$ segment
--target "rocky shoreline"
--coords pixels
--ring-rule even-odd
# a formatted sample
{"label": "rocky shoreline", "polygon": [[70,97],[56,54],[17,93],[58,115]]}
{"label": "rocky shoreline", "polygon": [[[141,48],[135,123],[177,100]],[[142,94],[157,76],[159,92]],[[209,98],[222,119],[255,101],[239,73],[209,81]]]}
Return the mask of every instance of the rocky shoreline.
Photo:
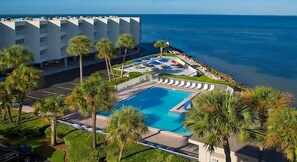
{"label": "rocky shoreline", "polygon": [[205,75],[215,80],[221,80],[226,81],[235,85],[235,90],[241,90],[245,89],[244,85],[235,81],[235,79],[228,75],[218,71],[217,70],[212,68],[204,63],[199,61],[191,56],[187,54],[183,51],[177,48],[170,46],[169,45],[168,49],[170,52],[175,54],[181,59],[198,70]]}

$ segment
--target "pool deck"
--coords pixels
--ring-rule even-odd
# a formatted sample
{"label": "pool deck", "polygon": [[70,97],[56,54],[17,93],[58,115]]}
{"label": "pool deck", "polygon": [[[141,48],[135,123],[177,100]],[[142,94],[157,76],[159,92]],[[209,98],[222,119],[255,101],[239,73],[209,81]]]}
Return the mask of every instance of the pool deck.
{"label": "pool deck", "polygon": [[[165,146],[172,148],[175,151],[179,152],[196,157],[198,157],[198,146],[188,143],[188,137],[179,134],[161,130],[155,128],[149,127],[150,132],[143,136],[143,141]],[[174,86],[170,86],[156,83],[155,81],[148,81],[140,84],[137,84],[130,88],[117,92],[118,101],[120,101],[129,98],[142,91],[153,86],[157,87],[173,89],[190,92],[197,93],[197,90],[182,87]],[[79,112],[75,112],[65,115],[63,119],[91,126],[92,124],[91,116],[83,117]],[[97,128],[104,129],[108,118],[103,116],[98,115],[96,124]],[[29,106],[25,106],[23,109],[24,112],[32,112],[35,110]]]}
{"label": "pool deck", "polygon": [[[198,146],[189,143],[188,140],[189,137],[185,137],[181,135],[178,135],[174,133],[171,133],[157,129],[153,128],[148,129],[150,130],[148,134],[143,135],[143,141],[154,143],[160,145],[166,146],[171,148],[175,151],[179,152],[196,157],[198,157]],[[78,113],[72,113],[65,116],[64,119],[73,121],[79,123],[91,126],[92,125],[92,121],[90,116],[88,117],[84,117]],[[104,129],[108,118],[106,117],[101,116],[97,116],[97,120],[96,123],[97,128]]]}

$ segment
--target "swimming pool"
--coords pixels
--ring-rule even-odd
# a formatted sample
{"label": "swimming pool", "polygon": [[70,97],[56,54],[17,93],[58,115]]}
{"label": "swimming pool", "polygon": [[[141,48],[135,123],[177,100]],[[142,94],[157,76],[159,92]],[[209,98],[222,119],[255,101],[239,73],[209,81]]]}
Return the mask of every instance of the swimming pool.
{"label": "swimming pool", "polygon": [[[184,114],[178,114],[169,112],[169,110],[191,95],[191,93],[187,92],[156,87],[152,87],[141,92],[132,97],[125,100],[119,103],[115,107],[115,109],[120,109],[121,107],[130,105],[139,108],[140,110],[146,117],[145,121],[148,126],[184,135],[190,135],[191,133],[184,128],[183,129],[183,124]],[[109,116],[106,113],[105,116]]]}

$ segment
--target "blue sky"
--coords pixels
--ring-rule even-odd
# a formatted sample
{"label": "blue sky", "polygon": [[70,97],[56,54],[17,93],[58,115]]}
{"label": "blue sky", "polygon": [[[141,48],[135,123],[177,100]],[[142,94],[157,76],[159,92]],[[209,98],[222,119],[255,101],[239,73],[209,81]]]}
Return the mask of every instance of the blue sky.
{"label": "blue sky", "polygon": [[157,14],[161,13],[168,14],[230,14],[265,15],[297,15],[297,0],[0,0],[0,14]]}

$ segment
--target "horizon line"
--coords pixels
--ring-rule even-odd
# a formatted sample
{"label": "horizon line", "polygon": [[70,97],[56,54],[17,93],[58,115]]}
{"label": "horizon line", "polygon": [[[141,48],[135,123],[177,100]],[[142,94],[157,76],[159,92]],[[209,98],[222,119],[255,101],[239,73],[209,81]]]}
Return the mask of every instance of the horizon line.
{"label": "horizon line", "polygon": [[6,15],[4,16],[13,15],[202,15],[225,16],[297,16],[297,15],[285,14],[210,14],[192,13],[119,13],[115,14],[105,13],[85,13],[81,14],[77,13],[44,13],[46,14],[40,13],[35,13],[29,14],[31,13],[21,14],[18,13],[14,14],[4,14],[0,13],[0,15]]}

